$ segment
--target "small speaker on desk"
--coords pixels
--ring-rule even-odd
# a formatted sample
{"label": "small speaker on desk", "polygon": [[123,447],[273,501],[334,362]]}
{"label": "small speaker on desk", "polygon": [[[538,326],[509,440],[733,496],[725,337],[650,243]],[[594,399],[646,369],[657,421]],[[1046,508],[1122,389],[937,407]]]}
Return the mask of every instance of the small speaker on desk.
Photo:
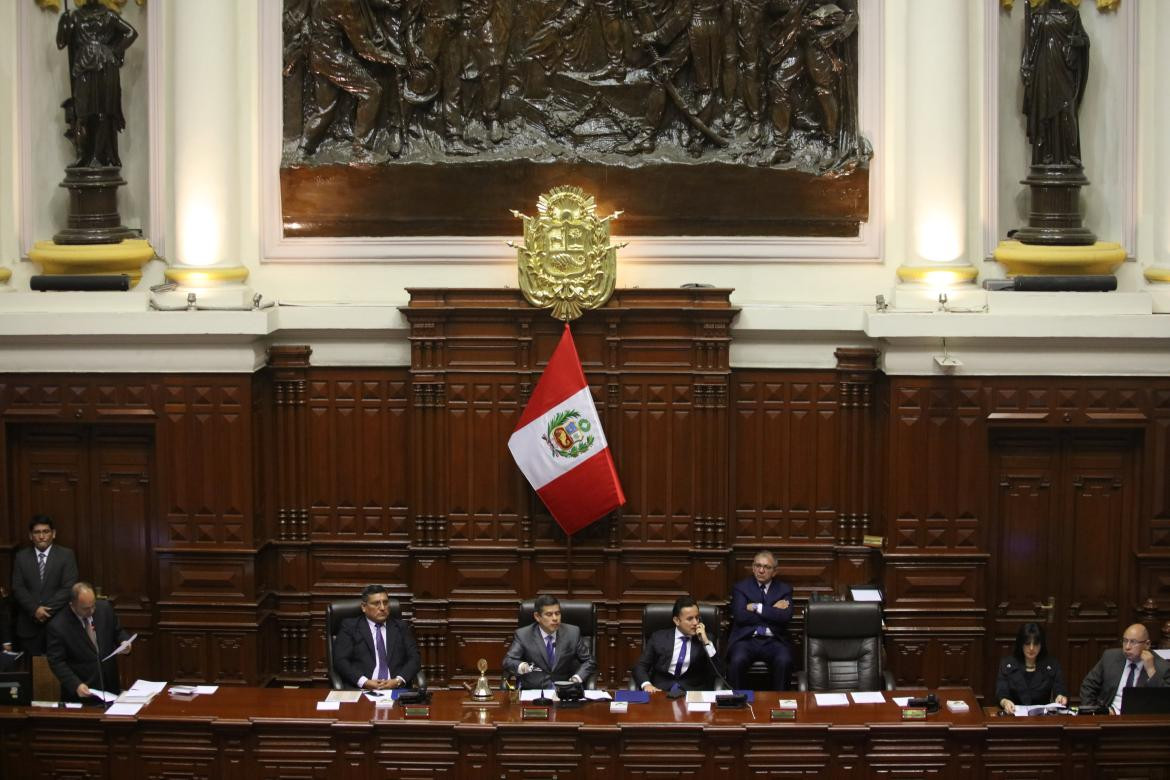
{"label": "small speaker on desk", "polygon": [[30,288],[35,291],[127,291],[130,287],[130,277],[124,274],[112,275],[47,275],[43,274],[30,277]]}

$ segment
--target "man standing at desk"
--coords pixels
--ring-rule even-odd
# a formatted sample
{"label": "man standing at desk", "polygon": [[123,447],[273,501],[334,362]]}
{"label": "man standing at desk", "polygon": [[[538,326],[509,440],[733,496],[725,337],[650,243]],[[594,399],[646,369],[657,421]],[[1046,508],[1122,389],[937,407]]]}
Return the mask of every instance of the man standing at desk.
{"label": "man standing at desk", "polygon": [[343,621],[333,644],[333,664],[346,683],[359,689],[374,690],[404,687],[416,676],[421,666],[420,656],[412,632],[403,621],[389,617],[390,598],[387,588],[381,585],[370,585],[363,590],[361,608],[363,615]]}
{"label": "man standing at desk", "polygon": [[1120,648],[1106,649],[1102,657],[1084,678],[1080,692],[1081,707],[1108,707],[1112,713],[1120,712],[1122,692],[1125,687],[1170,687],[1170,663],[1157,656],[1151,651],[1148,630],[1139,622],[1128,627],[1124,633]]}
{"label": "man standing at desk", "polygon": [[676,600],[672,612],[674,627],[654,632],[647,640],[642,653],[633,670],[634,681],[641,689],[652,693],[678,686],[684,690],[712,690],[718,675],[714,644],[708,640],[705,627],[701,621],[697,602],[688,595]]}
{"label": "man standing at desk", "polygon": [[771,671],[774,690],[787,690],[791,665],[791,652],[786,636],[787,625],[792,615],[792,588],[784,582],[774,579],[776,564],[774,556],[768,551],[760,551],[754,557],[752,565],[753,576],[738,581],[732,588],[732,612],[733,622],[727,646],[729,680],[735,689],[747,688],[747,672],[753,662],[758,660],[767,662]]}
{"label": "man standing at desk", "polygon": [[555,597],[542,594],[534,602],[534,624],[516,630],[512,644],[503,661],[504,670],[519,677],[523,688],[546,688],[558,681],[570,680],[586,683],[597,668],[588,645],[577,626],[561,622],[561,605]]}
{"label": "man standing at desk", "polygon": [[[79,701],[91,696],[91,688],[117,694],[121,692],[115,652],[130,637],[121,627],[113,607],[105,600],[98,600],[90,583],[78,582],[70,590],[69,609],[62,610],[51,620],[47,629],[47,657],[50,667],[62,685],[62,698],[66,701]],[[129,645],[120,652],[129,653]]]}
{"label": "man standing at desk", "polygon": [[56,534],[52,519],[43,515],[35,515],[29,525],[29,536],[33,546],[21,549],[15,556],[12,577],[12,591],[16,606],[15,634],[20,649],[32,655],[45,655],[45,628],[51,618],[63,609],[70,597],[70,588],[78,581],[78,568],[73,551],[63,546],[54,544]]}

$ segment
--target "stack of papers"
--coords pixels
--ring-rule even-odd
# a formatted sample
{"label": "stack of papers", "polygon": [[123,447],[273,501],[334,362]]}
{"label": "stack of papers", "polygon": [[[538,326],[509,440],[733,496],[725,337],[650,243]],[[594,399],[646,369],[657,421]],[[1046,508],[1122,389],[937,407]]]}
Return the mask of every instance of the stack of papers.
{"label": "stack of papers", "polygon": [[851,692],[850,694],[855,704],[881,704],[885,703],[885,698],[882,692],[878,691],[867,691],[865,692]]}
{"label": "stack of papers", "polygon": [[[352,703],[360,701],[362,696],[362,691],[352,690],[344,690],[340,691],[330,691],[322,703]],[[335,709],[337,708],[331,707],[325,709]],[[324,709],[319,706],[318,709]]]}
{"label": "stack of papers", "polygon": [[848,696],[844,693],[815,693],[815,699],[817,706],[843,706],[848,705],[849,701]]}
{"label": "stack of papers", "polygon": [[1039,714],[1048,711],[1062,711],[1066,709],[1064,706],[1053,703],[1040,705],[1016,705],[1014,709],[1014,715],[1018,717],[1023,717],[1034,713]]}

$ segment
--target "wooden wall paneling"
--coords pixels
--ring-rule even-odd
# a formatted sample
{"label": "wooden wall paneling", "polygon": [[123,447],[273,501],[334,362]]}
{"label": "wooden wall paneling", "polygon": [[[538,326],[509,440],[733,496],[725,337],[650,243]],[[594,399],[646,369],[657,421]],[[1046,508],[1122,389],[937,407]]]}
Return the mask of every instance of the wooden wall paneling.
{"label": "wooden wall paneling", "polygon": [[865,535],[869,533],[872,521],[870,511],[874,482],[873,465],[875,461],[874,442],[875,419],[874,414],[874,387],[878,371],[877,367],[878,353],[873,349],[844,348],[836,350],[840,410],[837,476],[839,484],[837,542],[842,545],[859,545]]}

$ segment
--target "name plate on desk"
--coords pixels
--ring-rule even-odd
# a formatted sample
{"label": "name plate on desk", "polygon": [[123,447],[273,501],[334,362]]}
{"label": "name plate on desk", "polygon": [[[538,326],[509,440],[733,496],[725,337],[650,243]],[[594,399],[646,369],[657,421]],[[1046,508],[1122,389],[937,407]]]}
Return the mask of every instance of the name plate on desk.
{"label": "name plate on desk", "polygon": [[770,711],[770,717],[772,721],[795,721],[797,712],[795,709],[773,708]]}
{"label": "name plate on desk", "polygon": [[404,705],[403,708],[403,718],[429,718],[431,713],[429,705]]}
{"label": "name plate on desk", "polygon": [[522,707],[521,712],[522,720],[543,720],[547,721],[549,718],[549,707]]}
{"label": "name plate on desk", "polygon": [[927,710],[923,707],[906,707],[901,709],[901,714],[902,720],[927,720]]}

